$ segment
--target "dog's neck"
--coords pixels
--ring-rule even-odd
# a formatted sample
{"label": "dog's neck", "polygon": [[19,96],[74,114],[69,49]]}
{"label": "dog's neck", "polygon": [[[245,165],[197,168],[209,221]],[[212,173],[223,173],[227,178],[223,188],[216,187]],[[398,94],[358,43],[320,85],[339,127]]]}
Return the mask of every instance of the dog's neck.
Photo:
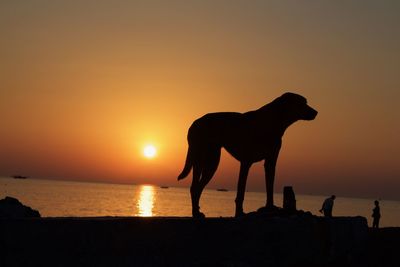
{"label": "dog's neck", "polygon": [[[260,130],[268,133],[272,133],[273,132],[275,136],[281,138],[284,134],[288,127],[297,121],[297,119],[290,119],[282,120],[282,117],[271,117],[265,120],[265,124],[264,122]],[[275,127],[271,127],[272,124]]]}
{"label": "dog's neck", "polygon": [[[255,110],[253,114],[260,117],[268,122],[264,126],[269,128],[270,122],[271,124],[272,123],[276,126],[275,130],[277,135],[279,135],[279,138],[283,136],[287,128],[294,123],[299,120],[298,118],[294,118],[290,113],[286,112],[279,107],[274,105],[274,102],[264,106],[257,110]],[[267,129],[265,130],[269,130],[271,129]]]}
{"label": "dog's neck", "polygon": [[288,127],[297,121],[297,119],[291,119],[287,118],[286,120],[280,120],[280,118],[276,120],[276,124],[279,125],[278,130],[278,132],[281,138],[283,136]]}

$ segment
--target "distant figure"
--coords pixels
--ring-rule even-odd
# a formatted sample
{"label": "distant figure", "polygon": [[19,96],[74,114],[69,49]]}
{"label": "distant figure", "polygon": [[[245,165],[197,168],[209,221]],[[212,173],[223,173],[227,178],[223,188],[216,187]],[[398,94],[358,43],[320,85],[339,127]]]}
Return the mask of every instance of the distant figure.
{"label": "distant figure", "polygon": [[274,210],[273,191],[276,163],[282,143],[281,139],[285,131],[290,125],[299,120],[313,120],[318,112],[306,104],[307,100],[298,94],[290,93],[285,93],[270,103],[256,110],[243,113],[229,112],[209,113],[193,122],[188,132],[188,140],[189,146],[183,172],[178,176],[178,180],[185,178],[193,167],[193,178],[190,190],[191,196],[193,217],[203,218],[204,214],[200,212],[199,200],[203,190],[213,176],[219,164],[222,146],[236,159],[240,162],[240,168],[239,179],[237,187],[236,206],[235,217],[243,215],[243,203],[248,172],[253,163],[264,160],[267,199],[266,208]]}
{"label": "distant figure", "polygon": [[324,200],[322,207],[319,211],[324,214],[325,217],[332,217],[332,213],[334,202],[334,201],[336,197],[337,196],[333,195],[332,196]]}
{"label": "distant figure", "polygon": [[381,217],[380,210],[379,201],[376,200],[374,201],[375,207],[373,210],[372,216],[373,218],[372,228],[376,228],[377,229],[379,228],[379,224],[380,218]]}

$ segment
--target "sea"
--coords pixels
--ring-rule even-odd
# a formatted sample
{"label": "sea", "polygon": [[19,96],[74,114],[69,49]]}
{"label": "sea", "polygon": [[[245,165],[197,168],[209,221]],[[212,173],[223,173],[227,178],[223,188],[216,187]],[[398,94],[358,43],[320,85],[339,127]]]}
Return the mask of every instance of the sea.
{"label": "sea", "polygon": [[[37,179],[17,179],[5,177],[0,177],[0,199],[10,196],[16,198],[24,204],[39,211],[42,217],[92,217],[115,216],[137,216],[148,217],[152,216],[191,217],[191,205],[189,188],[163,187],[155,185],[135,185],[100,183],[79,182]],[[233,217],[235,208],[234,203],[236,191],[218,191],[214,189],[205,189],[202,195],[200,206],[207,217]],[[333,211],[333,216],[362,216],[366,217],[370,226],[372,222],[371,217],[374,199],[368,199],[352,198],[337,196]],[[380,225],[382,227],[400,227],[400,201],[387,200],[381,199],[380,203],[382,215]],[[311,212],[315,215],[321,216],[319,210],[326,196],[296,194],[297,209]],[[244,207],[245,212],[255,211],[265,204],[265,192],[246,192]],[[274,194],[276,206],[282,206],[282,194]]]}

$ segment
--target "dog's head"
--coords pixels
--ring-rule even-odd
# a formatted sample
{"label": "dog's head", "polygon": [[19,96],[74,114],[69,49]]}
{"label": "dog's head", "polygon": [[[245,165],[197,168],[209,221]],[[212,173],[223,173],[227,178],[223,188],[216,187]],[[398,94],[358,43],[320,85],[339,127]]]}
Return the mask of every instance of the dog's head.
{"label": "dog's head", "polygon": [[275,100],[283,109],[293,120],[312,120],[316,117],[318,112],[307,104],[307,100],[303,96],[293,93],[288,92],[284,94]]}

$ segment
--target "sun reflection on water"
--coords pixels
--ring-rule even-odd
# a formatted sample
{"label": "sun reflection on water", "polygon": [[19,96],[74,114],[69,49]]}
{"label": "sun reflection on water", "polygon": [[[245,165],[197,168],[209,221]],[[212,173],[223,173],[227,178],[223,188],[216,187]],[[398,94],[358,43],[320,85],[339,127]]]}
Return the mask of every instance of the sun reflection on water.
{"label": "sun reflection on water", "polygon": [[142,185],[140,189],[140,194],[139,199],[137,203],[137,208],[138,212],[137,212],[136,216],[146,217],[150,217],[153,216],[153,210],[155,198],[154,189],[154,187],[150,185]]}

